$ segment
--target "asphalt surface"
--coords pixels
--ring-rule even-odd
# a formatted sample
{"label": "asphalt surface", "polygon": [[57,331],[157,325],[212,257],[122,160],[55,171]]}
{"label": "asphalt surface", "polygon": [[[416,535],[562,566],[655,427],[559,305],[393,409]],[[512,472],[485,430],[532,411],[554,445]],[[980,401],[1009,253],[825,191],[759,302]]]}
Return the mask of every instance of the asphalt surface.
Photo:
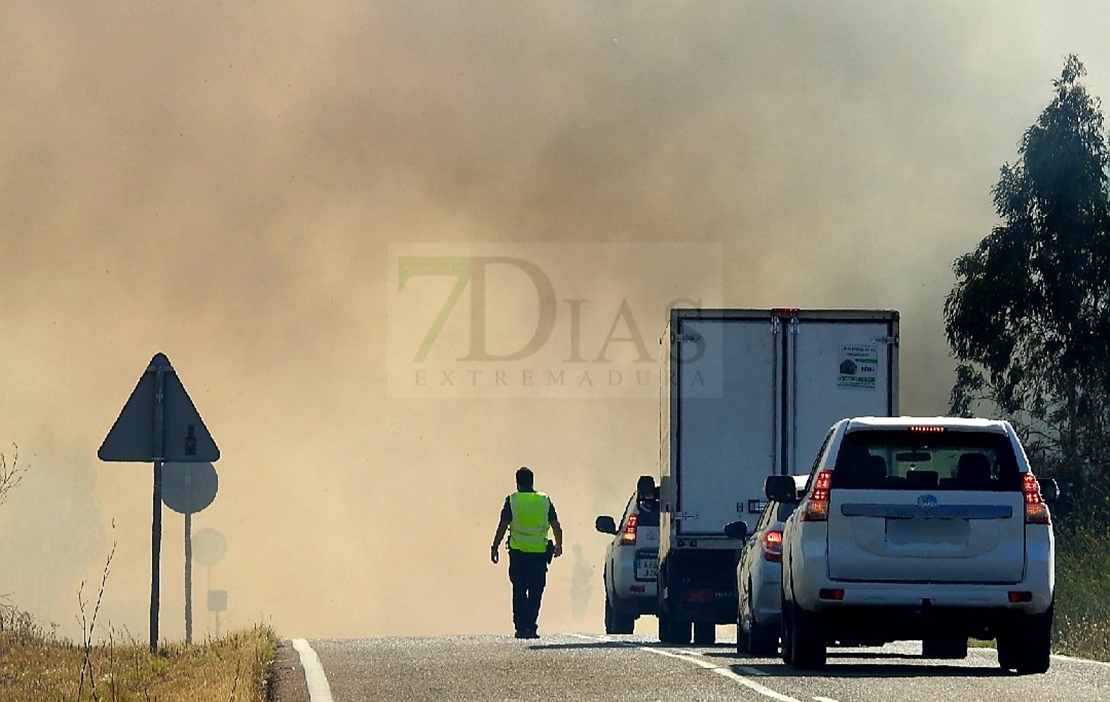
{"label": "asphalt surface", "polygon": [[316,640],[299,643],[312,659],[308,678],[327,679],[311,691],[300,654],[289,641],[282,644],[275,662],[271,702],[344,702],[448,700],[468,702],[516,701],[525,702],[635,700],[639,702],[739,701],[816,702],[950,702],[954,700],[1045,702],[1110,701],[1110,664],[1054,657],[1050,671],[1043,675],[1020,676],[999,670],[994,650],[972,648],[967,659],[960,661],[931,660],[920,657],[920,644],[894,644],[881,648],[830,648],[829,664],[823,671],[799,672],[775,658],[760,658],[737,654],[729,641],[712,647],[665,646],[648,637],[556,634],[529,641],[494,635]]}

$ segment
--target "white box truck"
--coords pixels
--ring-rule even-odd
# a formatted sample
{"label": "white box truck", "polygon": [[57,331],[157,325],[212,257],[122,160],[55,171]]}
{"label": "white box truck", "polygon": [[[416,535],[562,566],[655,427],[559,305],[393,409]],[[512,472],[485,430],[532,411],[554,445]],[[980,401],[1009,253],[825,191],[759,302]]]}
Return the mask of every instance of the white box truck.
{"label": "white box truck", "polygon": [[716,625],[736,622],[737,602],[735,570],[743,541],[725,536],[724,525],[743,519],[751,528],[765,504],[764,481],[767,476],[807,473],[829,427],[841,418],[860,415],[889,416],[898,415],[898,312],[888,310],[712,309],[673,309],[662,341],[660,452],[659,639],[666,643],[690,643],[714,644]]}

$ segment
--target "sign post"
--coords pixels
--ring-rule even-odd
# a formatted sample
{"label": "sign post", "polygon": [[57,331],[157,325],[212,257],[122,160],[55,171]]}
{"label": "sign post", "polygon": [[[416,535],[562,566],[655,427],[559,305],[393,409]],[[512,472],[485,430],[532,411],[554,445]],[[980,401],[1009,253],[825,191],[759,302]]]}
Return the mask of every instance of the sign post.
{"label": "sign post", "polygon": [[213,462],[219,459],[219,450],[167,357],[159,352],[152,359],[98,451],[99,460],[108,461],[153,463],[152,569],[150,615],[150,651],[157,653],[159,613],[162,484],[163,464],[168,461],[179,463]]}

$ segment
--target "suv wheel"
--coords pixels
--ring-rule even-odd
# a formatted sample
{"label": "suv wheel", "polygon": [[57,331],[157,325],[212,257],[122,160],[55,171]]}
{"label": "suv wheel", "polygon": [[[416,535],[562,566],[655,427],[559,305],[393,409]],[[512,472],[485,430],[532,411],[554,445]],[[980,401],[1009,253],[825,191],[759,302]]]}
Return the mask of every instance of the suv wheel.
{"label": "suv wheel", "polygon": [[999,634],[997,640],[998,658],[1000,667],[1005,670],[1014,669],[1020,674],[1037,674],[1047,672],[1050,665],[1052,624],[1055,605],[1051,605],[1044,613],[1023,618],[1016,621]]}
{"label": "suv wheel", "polygon": [[747,636],[750,654],[758,656],[773,656],[777,654],[779,633],[778,629],[774,627],[762,624],[753,619],[750,631]]}
{"label": "suv wheel", "polygon": [[742,654],[749,652],[749,637],[743,626],[743,618],[738,608],[737,616],[736,633],[736,652]]}
{"label": "suv wheel", "polygon": [[612,603],[607,593],[605,604],[605,630],[606,634],[632,634],[634,630],[635,620],[635,616],[627,613]]}
{"label": "suv wheel", "polygon": [[[748,653],[759,656],[774,656],[778,653],[779,628],[760,624],[756,619],[752,611],[750,628],[746,630],[743,625],[743,618],[738,607],[737,622],[737,653]],[[751,593],[750,581],[747,591],[747,601],[751,602],[750,591]]]}
{"label": "suv wheel", "polygon": [[793,665],[799,669],[815,669],[823,667],[826,662],[827,653],[826,644],[819,619],[816,615],[809,613],[794,605],[789,629],[792,648]]}
{"label": "suv wheel", "polygon": [[780,621],[781,655],[783,662],[788,665],[793,664],[792,606],[791,608],[783,598],[782,603],[782,609]]}

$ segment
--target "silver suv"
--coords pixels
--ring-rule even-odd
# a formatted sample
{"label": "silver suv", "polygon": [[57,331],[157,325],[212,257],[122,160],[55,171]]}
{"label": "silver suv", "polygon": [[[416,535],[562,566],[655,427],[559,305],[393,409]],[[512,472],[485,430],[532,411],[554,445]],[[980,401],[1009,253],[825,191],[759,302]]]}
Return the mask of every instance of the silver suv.
{"label": "silver suv", "polygon": [[768,500],[756,523],[745,541],[736,569],[738,601],[737,614],[737,652],[773,656],[777,653],[780,633],[782,534],[785,520],[795,511],[798,497],[806,482],[806,476],[792,476],[798,488],[790,501]]}
{"label": "silver suv", "polygon": [[659,502],[657,490],[653,476],[642,476],[638,481],[637,488],[630,498],[619,524],[610,516],[598,516],[595,522],[596,531],[616,536],[607,547],[604,569],[605,601],[605,630],[607,634],[632,634],[636,619],[643,614],[656,614],[658,610],[658,596]]}
{"label": "silver suv", "polygon": [[[783,538],[782,658],[800,669],[824,666],[828,644],[921,640],[926,658],[965,658],[969,638],[996,639],[1000,668],[1026,673],[1044,672],[1049,668],[1054,590],[1054,538],[1047,503],[1059,496],[1055,480],[1036,480],[1014,429],[1005,421],[951,418],[867,417],[842,420],[830,429],[816,459],[799,506],[785,523]],[[768,499],[784,501],[794,498],[796,486],[791,476],[772,476],[765,485]]]}

